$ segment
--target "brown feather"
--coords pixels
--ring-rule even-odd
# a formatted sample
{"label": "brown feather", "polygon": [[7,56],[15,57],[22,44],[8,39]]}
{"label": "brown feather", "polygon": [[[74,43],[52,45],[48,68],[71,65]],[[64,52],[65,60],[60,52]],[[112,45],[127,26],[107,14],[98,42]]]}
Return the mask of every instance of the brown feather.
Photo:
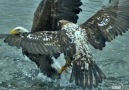
{"label": "brown feather", "polygon": [[82,10],[78,7],[82,5],[81,1],[79,0],[42,0],[37,9],[34,15],[32,30],[31,30],[32,32],[43,31],[53,31],[60,30],[60,28],[58,28],[57,23],[59,20],[63,19],[76,23],[78,18],[77,14],[80,14],[78,13]]}
{"label": "brown feather", "polygon": [[10,35],[6,36],[5,40],[3,40],[11,46],[21,47],[24,51],[28,51],[28,53],[35,54],[48,55],[52,56],[56,53],[62,53],[66,51],[66,47],[67,47],[71,50],[69,51],[76,51],[71,49],[74,49],[70,47],[72,47],[71,40],[66,34],[63,30],[57,32],[55,31],[45,31],[41,32],[29,33],[23,34],[25,33],[18,35]]}
{"label": "brown feather", "polygon": [[88,40],[90,43],[94,48],[102,50],[103,46],[104,48],[105,46],[106,41],[111,42],[109,41],[113,40],[116,36],[121,35],[127,31],[129,27],[129,9],[128,11],[129,5],[129,0],[115,0],[115,1],[110,3],[107,7],[104,7],[100,10],[93,16],[84,23],[81,26],[81,27],[86,29],[87,34],[88,38]]}

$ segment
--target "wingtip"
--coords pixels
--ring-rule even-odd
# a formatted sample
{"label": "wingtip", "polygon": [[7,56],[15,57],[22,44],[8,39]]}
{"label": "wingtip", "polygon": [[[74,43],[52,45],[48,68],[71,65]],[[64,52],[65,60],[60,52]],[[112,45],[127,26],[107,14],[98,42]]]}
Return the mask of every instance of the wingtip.
{"label": "wingtip", "polygon": [[2,39],[6,38],[9,34],[0,34],[0,39]]}

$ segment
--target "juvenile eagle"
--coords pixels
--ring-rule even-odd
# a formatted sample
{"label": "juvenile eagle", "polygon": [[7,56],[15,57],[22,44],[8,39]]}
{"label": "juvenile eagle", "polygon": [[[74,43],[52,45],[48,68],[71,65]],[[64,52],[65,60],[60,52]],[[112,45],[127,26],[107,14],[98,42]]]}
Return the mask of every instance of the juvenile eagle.
{"label": "juvenile eagle", "polygon": [[[32,27],[31,32],[46,31],[57,31],[61,29],[57,26],[58,21],[64,19],[74,23],[77,23],[78,16],[77,15],[81,10],[81,8],[79,8],[82,4],[83,3],[79,0],[42,0],[37,8],[37,9],[34,14],[33,24]],[[52,56],[39,54],[29,53],[29,52],[24,50],[23,48],[22,51],[23,49],[23,54],[27,56],[31,60],[35,62],[40,69],[42,73],[43,73],[49,77],[52,78],[54,78],[54,76],[57,76],[58,72],[56,68],[51,66],[53,65],[51,64],[57,63],[59,62],[54,62],[52,58]],[[59,53],[55,53],[54,56],[56,58],[61,54]]]}
{"label": "juvenile eagle", "polygon": [[24,29],[25,28],[19,27],[15,28],[11,33],[13,34],[2,34],[1,33],[0,38],[4,38],[4,42],[9,44],[11,46],[21,47],[23,50],[33,54],[47,55],[52,56],[56,53],[64,53],[66,58],[66,64],[61,68],[63,69],[69,66],[73,67],[72,68],[72,71],[70,81],[76,80],[75,81],[76,85],[80,86],[84,89],[88,88],[91,89],[98,86],[98,84],[102,82],[105,77],[103,73],[93,60],[92,57],[90,50],[88,47],[89,42],[94,48],[102,50],[105,45],[106,41],[110,42],[112,40],[117,36],[120,35],[128,30],[129,26],[129,9],[128,11],[129,5],[129,0],[118,0],[114,3],[111,3],[100,10],[93,16],[84,23],[82,25],[78,25],[71,22],[67,20],[60,20],[58,21],[58,25],[59,31],[49,31],[29,32]]}

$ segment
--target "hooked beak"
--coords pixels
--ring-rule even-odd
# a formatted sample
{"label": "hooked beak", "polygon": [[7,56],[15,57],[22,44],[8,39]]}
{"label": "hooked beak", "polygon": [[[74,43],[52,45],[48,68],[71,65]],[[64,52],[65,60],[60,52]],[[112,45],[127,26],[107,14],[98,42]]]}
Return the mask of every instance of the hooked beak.
{"label": "hooked beak", "polygon": [[14,34],[13,35],[17,34],[17,31],[14,29],[10,31],[10,34]]}

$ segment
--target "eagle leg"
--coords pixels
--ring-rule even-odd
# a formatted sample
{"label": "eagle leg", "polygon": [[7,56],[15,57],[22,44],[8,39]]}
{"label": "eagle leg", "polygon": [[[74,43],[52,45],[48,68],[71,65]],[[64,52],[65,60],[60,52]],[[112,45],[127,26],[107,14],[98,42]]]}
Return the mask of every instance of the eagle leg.
{"label": "eagle leg", "polygon": [[61,67],[61,69],[59,71],[59,75],[61,75],[65,70],[67,73],[67,67],[71,67],[72,66],[71,63],[71,59],[69,57],[65,57],[66,61],[65,65]]}

